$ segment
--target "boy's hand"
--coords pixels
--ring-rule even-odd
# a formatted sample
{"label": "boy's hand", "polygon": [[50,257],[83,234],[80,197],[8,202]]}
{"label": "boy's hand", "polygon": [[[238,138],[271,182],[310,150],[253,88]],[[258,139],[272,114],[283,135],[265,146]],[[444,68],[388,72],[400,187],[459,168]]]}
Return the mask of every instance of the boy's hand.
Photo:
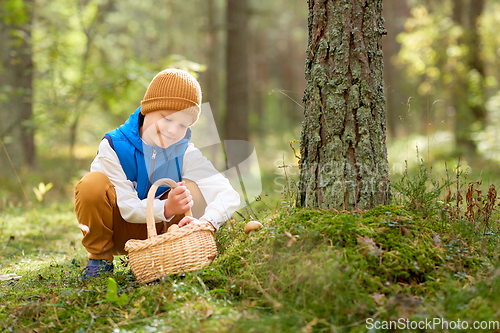
{"label": "boy's hand", "polygon": [[184,186],[185,182],[179,182],[180,185],[170,191],[168,195],[168,199],[165,201],[164,208],[164,214],[166,218],[176,215],[182,214],[192,207],[194,203],[191,195],[189,190]]}
{"label": "boy's hand", "polygon": [[201,224],[205,224],[205,223],[212,228],[213,231],[215,231],[215,227],[207,220],[205,219],[201,219],[199,220],[191,216],[185,216],[185,217],[181,219],[181,220],[178,224],[179,227],[183,227],[184,226],[192,223]]}

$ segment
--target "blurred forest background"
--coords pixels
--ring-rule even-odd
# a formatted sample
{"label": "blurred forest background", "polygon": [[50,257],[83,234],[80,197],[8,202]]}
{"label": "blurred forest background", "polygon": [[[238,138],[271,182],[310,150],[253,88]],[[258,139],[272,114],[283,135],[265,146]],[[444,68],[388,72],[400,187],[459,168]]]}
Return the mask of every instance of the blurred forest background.
{"label": "blurred forest background", "polygon": [[[283,170],[276,165],[297,163],[287,142],[299,138],[303,116],[302,97],[305,86],[304,66],[307,43],[307,2],[303,0],[192,0],[139,1],[125,0],[1,0],[0,8],[0,137],[4,145],[0,150],[0,206],[26,204],[26,199],[3,147],[7,150],[30,200],[37,202],[32,187],[53,182],[54,187],[44,200],[49,202],[72,198],[74,185],[89,168],[103,134],[124,122],[139,105],[149,82],[158,71],[168,67],[184,68],[196,74],[202,85],[204,102],[210,102],[222,138],[248,140],[256,146],[266,194],[276,193],[284,188]],[[416,162],[416,145],[420,156],[431,165],[456,165],[459,161],[473,172],[494,178],[500,155],[500,0],[383,0],[385,27],[384,50],[388,153],[392,177],[401,174],[406,160]],[[289,169],[289,177],[298,174],[297,169]]]}

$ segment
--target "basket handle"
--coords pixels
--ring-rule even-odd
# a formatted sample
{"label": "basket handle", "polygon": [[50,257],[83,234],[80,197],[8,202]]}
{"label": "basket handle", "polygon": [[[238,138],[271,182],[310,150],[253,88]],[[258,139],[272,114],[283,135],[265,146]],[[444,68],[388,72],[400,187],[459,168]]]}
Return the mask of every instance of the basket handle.
{"label": "basket handle", "polygon": [[[147,195],[146,218],[148,237],[149,238],[153,237],[157,235],[154,216],[154,206],[153,204],[156,192],[159,186],[166,185],[173,189],[180,185],[173,180],[167,178],[163,178],[158,180],[153,184],[149,190]],[[191,208],[183,214],[186,216],[192,216]]]}

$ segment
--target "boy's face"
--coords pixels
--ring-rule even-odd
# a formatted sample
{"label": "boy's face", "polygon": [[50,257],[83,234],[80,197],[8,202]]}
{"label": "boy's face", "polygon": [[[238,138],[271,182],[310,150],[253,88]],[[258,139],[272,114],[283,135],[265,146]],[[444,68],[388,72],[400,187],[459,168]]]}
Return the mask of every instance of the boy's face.
{"label": "boy's face", "polygon": [[166,148],[182,139],[185,135],[188,128],[193,123],[193,118],[189,115],[180,111],[161,110],[148,113],[144,116],[144,122],[141,131],[141,138],[149,145],[160,146],[158,147]]}

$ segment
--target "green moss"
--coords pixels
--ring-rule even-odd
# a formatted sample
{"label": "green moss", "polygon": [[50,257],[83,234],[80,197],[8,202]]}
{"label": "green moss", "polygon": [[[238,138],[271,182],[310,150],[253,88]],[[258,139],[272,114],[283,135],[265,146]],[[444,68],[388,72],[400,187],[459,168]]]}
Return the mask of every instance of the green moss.
{"label": "green moss", "polygon": [[[4,252],[3,273],[15,272],[24,277],[20,280],[0,282],[0,326],[3,330],[28,328],[61,331],[65,329],[78,330],[108,331],[113,329],[109,318],[124,331],[187,331],[194,332],[301,331],[308,323],[315,322],[314,331],[358,332],[363,330],[365,319],[377,315],[380,320],[393,320],[403,316],[411,318],[421,316],[432,318],[438,310],[447,318],[490,320],[500,311],[500,277],[496,256],[498,243],[495,237],[487,238],[472,225],[460,220],[445,224],[438,220],[423,219],[421,213],[404,206],[390,205],[363,211],[342,213],[332,210],[284,208],[273,218],[261,219],[265,227],[246,236],[242,230],[246,221],[227,223],[216,235],[220,255],[211,265],[200,271],[167,277],[161,281],[147,285],[137,285],[129,269],[116,261],[114,278],[118,284],[118,295],[127,294],[129,303],[122,305],[108,303],[106,296],[106,279],[84,282],[79,279],[84,263],[84,253],[70,244],[67,231],[74,221],[72,216],[62,214],[67,208],[37,211],[41,221],[51,221],[44,226],[53,233],[56,225],[62,226],[56,239],[66,240],[59,243],[54,239],[51,255],[34,250],[40,243],[32,242],[30,235],[40,232],[32,225],[19,234],[12,232],[19,229],[9,225],[2,237],[7,244],[10,234],[15,236],[16,247],[24,249],[24,253]],[[438,234],[443,246],[436,246],[433,239]],[[9,219],[14,216],[4,212],[0,217]],[[31,217],[26,214],[23,221],[28,225]]]}
{"label": "green moss", "polygon": [[[312,317],[323,318],[331,325],[348,325],[350,317],[365,318],[377,311],[377,304],[370,295],[382,294],[389,299],[409,294],[424,297],[438,294],[442,287],[442,281],[450,280],[460,285],[480,276],[484,261],[467,243],[454,240],[445,230],[450,230],[431,225],[417,214],[397,205],[377,207],[367,212],[349,213],[339,213],[335,211],[310,209],[294,209],[272,221],[261,230],[249,236],[238,235],[233,246],[221,255],[217,263],[218,271],[230,273],[227,281],[218,280],[221,284],[213,283],[219,287],[230,290],[236,295],[249,297],[258,300],[260,304],[280,313],[288,311],[304,311],[310,313]],[[389,318],[400,308],[389,303],[385,313]],[[432,238],[439,234],[444,246],[437,246]]]}

